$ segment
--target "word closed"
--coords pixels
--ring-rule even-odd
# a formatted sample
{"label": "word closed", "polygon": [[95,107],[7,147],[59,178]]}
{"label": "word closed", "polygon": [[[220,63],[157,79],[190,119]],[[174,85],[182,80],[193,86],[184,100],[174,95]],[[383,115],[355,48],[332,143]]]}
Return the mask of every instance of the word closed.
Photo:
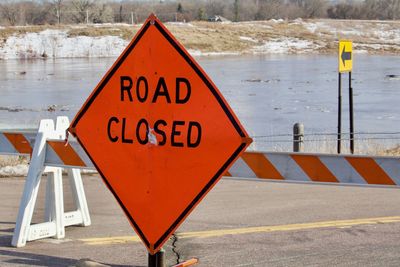
{"label": "word closed", "polygon": [[[152,122],[145,118],[139,118],[135,119],[123,117],[112,116],[108,121],[107,126],[107,135],[110,142],[117,143],[132,144],[136,142],[141,145],[145,145],[149,143],[161,146],[168,145],[175,147],[185,147],[194,148],[199,146],[201,142],[202,128],[200,123],[196,121],[191,121],[177,120],[167,121],[166,119],[160,118]],[[175,78],[174,84],[174,88],[168,88],[166,78],[160,77],[157,82],[155,88],[151,88],[147,78],[140,75],[137,79],[133,79],[129,76],[120,76],[120,101],[132,103],[132,109],[140,108],[140,104],[145,104],[156,105],[161,102],[168,105],[184,105],[190,101],[191,93],[191,84],[186,78],[180,77]]]}

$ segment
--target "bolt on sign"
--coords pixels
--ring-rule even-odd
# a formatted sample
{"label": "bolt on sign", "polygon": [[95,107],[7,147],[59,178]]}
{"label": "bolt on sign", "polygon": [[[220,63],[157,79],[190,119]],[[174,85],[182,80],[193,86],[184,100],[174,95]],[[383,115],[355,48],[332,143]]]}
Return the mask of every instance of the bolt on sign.
{"label": "bolt on sign", "polygon": [[136,35],[86,101],[70,125],[69,131],[75,136],[86,152],[121,206],[133,227],[152,255],[158,252],[164,243],[252,141],[213,82],[183,47],[154,15],[150,15]]}
{"label": "bolt on sign", "polygon": [[341,73],[347,72],[351,72],[352,70],[353,63],[352,48],[352,41],[342,40],[340,40],[339,43],[338,59],[339,71]]}

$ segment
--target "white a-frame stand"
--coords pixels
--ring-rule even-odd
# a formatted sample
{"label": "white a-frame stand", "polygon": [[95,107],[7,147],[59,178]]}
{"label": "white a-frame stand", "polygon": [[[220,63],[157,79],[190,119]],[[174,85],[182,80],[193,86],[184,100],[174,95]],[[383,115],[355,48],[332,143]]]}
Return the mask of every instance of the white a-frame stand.
{"label": "white a-frame stand", "polygon": [[[24,188],[12,241],[12,246],[19,247],[25,246],[26,242],[38,239],[50,237],[61,238],[65,237],[65,226],[78,225],[89,226],[91,222],[81,177],[79,169],[67,169],[76,208],[75,211],[65,213],[64,209],[62,175],[62,168],[45,166],[46,141],[49,139],[55,139],[64,140],[66,132],[69,122],[67,117],[58,117],[55,129],[53,120],[41,120],[35,141],[28,173]],[[47,174],[47,180],[44,223],[31,224],[34,209],[43,172]]]}

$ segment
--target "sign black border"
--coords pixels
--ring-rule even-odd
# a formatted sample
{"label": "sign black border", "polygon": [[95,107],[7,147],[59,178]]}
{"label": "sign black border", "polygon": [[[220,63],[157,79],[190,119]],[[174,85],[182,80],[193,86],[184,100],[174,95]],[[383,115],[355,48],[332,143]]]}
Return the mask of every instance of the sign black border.
{"label": "sign black border", "polygon": [[72,134],[76,137],[78,141],[94,165],[109,189],[112,193],[149,250],[154,250],[161,244],[171,235],[173,230],[188,214],[192,209],[201,199],[217,180],[226,171],[228,167],[239,155],[246,147],[247,143],[243,141],[235,151],[215,174],[206,185],[168,229],[158,240],[152,247],[149,242],[124,205],[109,183],[100,169],[97,165],[88,151],[77,135],[74,129],[95,99],[99,94],[137,44],[151,25],[154,25],[168,41],[195,71],[213,94],[221,106],[238,133],[243,140],[247,137],[245,133],[221,97],[217,90],[199,67],[195,64],[191,58],[165,29],[156,18],[155,20],[149,19],[139,32],[137,36],[119,59],[84,105],[73,121],[71,126],[72,130]]}

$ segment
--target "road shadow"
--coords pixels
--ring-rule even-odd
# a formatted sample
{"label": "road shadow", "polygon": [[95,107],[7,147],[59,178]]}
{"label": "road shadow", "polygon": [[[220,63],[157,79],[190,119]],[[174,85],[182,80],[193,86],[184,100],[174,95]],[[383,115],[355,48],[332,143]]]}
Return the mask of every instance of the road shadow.
{"label": "road shadow", "polygon": [[[60,257],[50,256],[38,254],[24,252],[3,250],[0,249],[0,255],[4,257],[5,256],[11,257],[2,261],[5,264],[15,265],[22,266],[20,265],[33,266],[48,266],[67,267],[76,266],[79,260]],[[114,267],[144,267],[142,266],[120,265],[115,265],[104,263],[100,263],[107,266]]]}
{"label": "road shadow", "polygon": [[[14,228],[0,230],[0,266],[6,265],[31,266],[48,266],[67,267],[71,267],[76,266],[79,260],[53,256],[44,255],[18,251],[13,247],[11,245],[12,235]],[[121,265],[102,263],[107,266],[114,267],[142,267],[144,266]],[[6,233],[8,234],[1,234]]]}
{"label": "road shadow", "polygon": [[[14,227],[10,227],[12,228],[7,228],[1,229],[0,227],[0,247],[9,247],[10,242],[11,244],[12,235],[14,231]],[[16,223],[14,222],[10,222],[0,221],[0,225],[13,225]]]}
{"label": "road shadow", "polygon": [[14,232],[14,228],[9,228],[5,229],[0,229],[0,233],[13,233]]}
{"label": "road shadow", "polygon": [[11,236],[11,234],[9,235],[0,235],[0,247],[11,247],[12,234]]}
{"label": "road shadow", "polygon": [[44,255],[41,255],[30,253],[14,251],[0,250],[0,255],[11,257],[8,259],[3,260],[3,263],[8,264],[22,265],[33,266],[56,266],[65,267],[74,266],[77,262],[77,260],[73,259],[64,258]]}

